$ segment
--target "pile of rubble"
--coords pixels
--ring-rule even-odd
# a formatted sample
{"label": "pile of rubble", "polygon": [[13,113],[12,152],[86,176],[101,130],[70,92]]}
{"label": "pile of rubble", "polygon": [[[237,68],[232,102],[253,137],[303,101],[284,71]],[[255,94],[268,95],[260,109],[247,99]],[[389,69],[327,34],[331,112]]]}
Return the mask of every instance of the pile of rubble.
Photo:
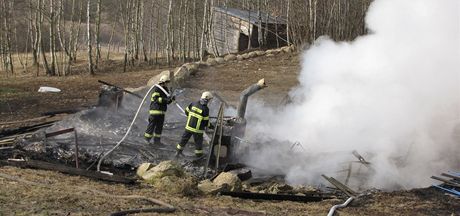
{"label": "pile of rubble", "polygon": [[188,172],[176,161],[164,161],[156,165],[149,163],[143,163],[138,167],[137,172],[138,177],[147,183],[151,184],[156,187],[164,188],[167,192],[185,195],[197,195],[201,194],[208,195],[214,195],[218,194],[238,197],[243,198],[277,200],[310,201],[320,201],[324,199],[330,199],[335,197],[324,193],[316,188],[309,186],[292,186],[285,183],[283,179],[274,177],[270,178],[261,178],[263,179],[252,178],[250,169],[240,168],[219,173],[210,179],[198,180],[201,179]]}

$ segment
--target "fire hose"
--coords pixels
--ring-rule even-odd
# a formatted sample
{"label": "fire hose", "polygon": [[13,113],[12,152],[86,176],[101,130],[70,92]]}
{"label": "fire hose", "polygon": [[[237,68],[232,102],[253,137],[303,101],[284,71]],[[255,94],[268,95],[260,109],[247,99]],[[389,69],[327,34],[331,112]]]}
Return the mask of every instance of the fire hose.
{"label": "fire hose", "polygon": [[[142,100],[130,125],[128,128],[128,129],[120,141],[118,141],[116,145],[102,156],[99,160],[99,161],[97,165],[97,171],[100,172],[100,166],[103,160],[117,148],[121,145],[121,143],[125,140],[131,129],[134,124],[135,120],[136,120],[142,106],[150,92],[155,86],[159,88],[162,91],[169,97],[170,95],[164,88],[159,85],[156,84],[151,87],[150,88],[145,95]],[[210,140],[209,135],[208,137],[206,133],[204,133],[204,138],[209,144]],[[176,106],[181,110],[183,115],[185,115],[185,111],[180,107],[180,105],[175,102]]]}
{"label": "fire hose", "polygon": [[[186,117],[187,116],[183,108],[175,101],[174,100],[174,104],[180,109],[182,113],[181,114]],[[170,95],[163,87],[159,85],[154,85],[156,86],[164,93],[168,96],[166,97],[170,97]],[[209,137],[206,133],[203,133],[204,138],[206,142],[208,142],[209,145],[211,140]]]}
{"label": "fire hose", "polygon": [[117,148],[120,146],[120,145],[125,139],[129,133],[131,129],[134,124],[135,120],[136,120],[142,106],[150,92],[155,86],[160,86],[158,85],[152,85],[145,95],[142,100],[130,125],[128,128],[128,129],[120,141],[111,149],[102,156],[99,161],[97,165],[97,171],[100,172],[100,166],[103,160],[111,153]]}
{"label": "fire hose", "polygon": [[343,208],[347,206],[354,198],[355,197],[349,197],[344,203],[336,205],[333,206],[328,213],[327,216],[333,216],[336,209],[339,208]]}

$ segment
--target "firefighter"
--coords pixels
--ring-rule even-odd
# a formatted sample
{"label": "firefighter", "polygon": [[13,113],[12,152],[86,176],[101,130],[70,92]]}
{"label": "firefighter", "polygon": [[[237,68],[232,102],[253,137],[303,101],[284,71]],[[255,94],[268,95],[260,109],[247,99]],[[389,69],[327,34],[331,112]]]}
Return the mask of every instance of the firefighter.
{"label": "firefighter", "polygon": [[187,120],[184,133],[183,134],[180,142],[175,149],[177,149],[176,156],[177,157],[181,156],[183,150],[191,136],[193,136],[195,144],[195,156],[199,157],[203,156],[203,134],[207,126],[208,127],[213,128],[209,120],[209,109],[207,105],[211,100],[214,96],[209,92],[207,91],[202,93],[202,95],[199,101],[191,103],[186,109],[185,112],[187,116]]}
{"label": "firefighter", "polygon": [[165,114],[167,109],[167,105],[174,101],[174,96],[167,96],[170,94],[167,86],[170,81],[169,75],[161,75],[158,85],[154,87],[152,91],[150,107],[149,114],[149,123],[146,131],[144,135],[145,140],[149,143],[152,138],[154,139],[154,145],[161,145],[161,136],[164,122],[165,118]]}

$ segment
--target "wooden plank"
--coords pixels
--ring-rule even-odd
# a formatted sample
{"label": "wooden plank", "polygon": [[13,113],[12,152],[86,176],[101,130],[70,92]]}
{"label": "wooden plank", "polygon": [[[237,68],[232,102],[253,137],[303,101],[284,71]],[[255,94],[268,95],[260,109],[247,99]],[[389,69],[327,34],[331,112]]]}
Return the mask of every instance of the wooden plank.
{"label": "wooden plank", "polygon": [[458,181],[460,181],[460,177],[458,176],[453,175],[445,173],[443,173],[440,175],[454,179]]}
{"label": "wooden plank", "polygon": [[121,176],[113,175],[108,175],[97,172],[80,169],[59,164],[55,164],[46,162],[33,160],[23,161],[9,161],[1,160],[0,163],[1,165],[18,166],[16,167],[26,168],[39,169],[55,171],[60,172],[66,174],[82,176],[90,178],[95,179],[112,182],[127,184],[131,184],[135,183],[135,179],[126,178]]}
{"label": "wooden plank", "polygon": [[48,121],[50,122],[46,122],[29,126],[16,128],[14,129],[9,129],[1,131],[0,132],[0,138],[1,138],[13,135],[22,134],[35,131],[39,129],[52,126],[56,121]]}
{"label": "wooden plank", "polygon": [[76,129],[72,128],[68,128],[66,129],[65,129],[49,133],[46,133],[45,136],[47,138],[56,136],[67,133],[73,132]]}
{"label": "wooden plank", "polygon": [[460,184],[459,184],[455,182],[453,182],[448,179],[441,178],[436,176],[431,176],[431,178],[436,180],[441,181],[448,185],[456,187],[459,187],[460,189]]}
{"label": "wooden plank", "polygon": [[335,186],[335,187],[343,192],[349,196],[356,196],[357,193],[352,190],[348,187],[331,177],[328,177],[323,174],[322,175],[323,179],[324,178],[330,183]]}
{"label": "wooden plank", "polygon": [[15,124],[22,123],[37,121],[39,121],[47,118],[51,116],[48,115],[47,116],[43,116],[35,118],[28,119],[15,121],[5,122],[0,123],[0,126],[5,125]]}
{"label": "wooden plank", "polygon": [[358,193],[353,190],[344,184],[343,184],[339,181],[332,177],[330,177],[330,181],[331,179],[334,183],[335,181],[335,185],[339,185],[342,188],[355,196],[358,194]]}

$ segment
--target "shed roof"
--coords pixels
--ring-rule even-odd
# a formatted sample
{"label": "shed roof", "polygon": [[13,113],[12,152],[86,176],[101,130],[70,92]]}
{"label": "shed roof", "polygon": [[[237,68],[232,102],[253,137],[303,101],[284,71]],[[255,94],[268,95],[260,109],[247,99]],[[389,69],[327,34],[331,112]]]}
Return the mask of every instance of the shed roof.
{"label": "shed roof", "polygon": [[[258,24],[259,19],[256,11],[242,10],[234,8],[224,7],[213,7],[215,11],[216,11],[236,17],[243,20],[248,20],[252,24]],[[281,17],[275,17],[268,14],[264,12],[261,12],[262,23],[282,24],[286,24],[287,23],[285,18]],[[268,22],[267,21],[267,14],[268,16]]]}

